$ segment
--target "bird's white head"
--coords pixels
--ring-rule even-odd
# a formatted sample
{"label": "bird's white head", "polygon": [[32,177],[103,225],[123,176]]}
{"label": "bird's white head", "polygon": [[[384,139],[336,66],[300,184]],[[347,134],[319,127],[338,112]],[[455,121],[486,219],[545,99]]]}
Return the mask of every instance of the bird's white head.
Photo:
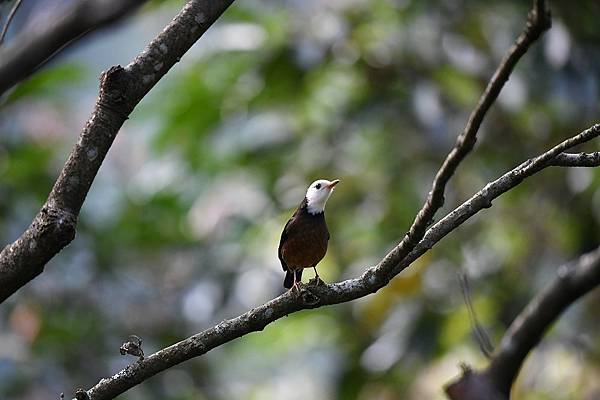
{"label": "bird's white head", "polygon": [[330,181],[321,179],[312,183],[309,187],[306,193],[307,209],[310,214],[317,214],[323,212],[327,201],[331,194],[334,190],[334,187],[341,181],[337,180]]}

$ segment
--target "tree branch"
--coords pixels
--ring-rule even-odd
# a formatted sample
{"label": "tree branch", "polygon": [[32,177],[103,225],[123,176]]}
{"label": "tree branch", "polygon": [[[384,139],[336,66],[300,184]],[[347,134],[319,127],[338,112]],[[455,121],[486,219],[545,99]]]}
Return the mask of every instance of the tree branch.
{"label": "tree branch", "polygon": [[0,253],[0,303],[29,281],[42,272],[45,264],[74,238],[77,216],[99,168],[123,123],[134,108],[145,95],[203,34],[234,0],[190,0],[173,20],[127,67],[115,66],[102,74],[98,99],[91,116],[83,129],[46,202],[25,232],[14,242],[6,246]]}
{"label": "tree branch", "polygon": [[79,0],[67,9],[58,12],[46,23],[36,25],[24,31],[0,49],[0,95],[30,75],[43,65],[65,47],[90,32],[107,25],[123,17],[148,0]]}
{"label": "tree branch", "polygon": [[0,33],[0,45],[2,45],[4,38],[13,19],[16,13],[16,12],[21,4],[22,0],[16,0],[7,17],[5,24]]}
{"label": "tree branch", "polygon": [[505,55],[489,82],[477,105],[471,114],[464,130],[457,138],[455,145],[446,158],[436,175],[426,201],[416,217],[408,232],[392,254],[391,252],[383,263],[381,271],[384,275],[389,273],[396,266],[392,259],[403,259],[416,245],[423,237],[437,210],[443,206],[445,186],[456,170],[458,166],[475,145],[477,133],[487,112],[495,101],[518,61],[527,51],[532,43],[539,38],[541,34],[551,26],[550,12],[544,0],[534,0],[532,8],[528,15],[528,19],[525,28]]}
{"label": "tree branch", "polygon": [[[263,330],[265,326],[287,315],[301,310],[348,302],[375,292],[386,285],[390,280],[431,248],[445,236],[478,212],[491,206],[494,199],[519,184],[526,178],[551,165],[557,155],[568,149],[592,139],[600,135],[600,123],[566,140],[539,156],[528,160],[487,185],[468,200],[429,229],[424,237],[404,259],[400,259],[396,248],[392,250],[379,264],[366,270],[360,277],[332,284],[312,285],[302,285],[300,294],[290,291],[268,302],[233,319],[225,320],[219,324],[153,354],[143,360],[129,366],[109,378],[103,379],[88,391],[90,400],[104,400],[111,399],[158,373],[180,363],[203,354],[216,347],[252,332]],[[384,262],[393,262],[398,266],[388,275],[383,275]]]}
{"label": "tree branch", "polygon": [[570,167],[595,167],[600,166],[600,152],[586,153],[580,153],[575,154],[571,153],[561,153],[553,160],[552,164],[553,166]]}
{"label": "tree branch", "polygon": [[560,267],[553,282],[541,292],[537,294],[522,312],[515,319],[504,336],[488,367],[480,372],[474,372],[469,369],[465,370],[460,378],[447,386],[445,390],[451,400],[472,400],[486,398],[509,399],[511,386],[528,354],[540,341],[547,330],[562,313],[566,308],[593,289],[600,286],[600,247],[595,250],[582,256],[578,259],[571,263]]}
{"label": "tree branch", "polygon": [[419,243],[393,270],[394,275],[402,271],[444,237],[469,218],[485,208],[490,208],[494,199],[518,185],[526,178],[549,166],[553,166],[556,158],[560,156],[564,151],[593,139],[600,135],[600,124],[596,124],[579,134],[564,141],[537,157],[529,159],[494,181],[489,183],[482,189],[431,227]]}

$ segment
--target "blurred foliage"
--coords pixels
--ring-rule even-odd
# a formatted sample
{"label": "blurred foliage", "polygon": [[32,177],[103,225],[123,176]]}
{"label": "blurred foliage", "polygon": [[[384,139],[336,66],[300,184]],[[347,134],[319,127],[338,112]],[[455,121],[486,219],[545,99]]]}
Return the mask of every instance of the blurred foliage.
{"label": "blurred foliage", "polygon": [[62,87],[75,84],[80,80],[84,73],[83,67],[74,63],[69,64],[58,65],[50,69],[45,70],[40,73],[35,74],[30,78],[17,86],[10,93],[4,103],[4,106],[11,103],[24,99],[28,97],[43,98],[48,101],[52,101],[56,92],[61,90]]}
{"label": "blurred foliage", "polygon": [[[327,282],[352,277],[376,262],[403,237],[430,188],[431,180],[499,61],[523,27],[528,9],[524,2],[345,0],[250,1],[236,3],[144,100],[119,135],[92,188],[80,217],[77,239],[47,266],[46,271],[0,307],[0,399],[48,399],[93,384],[136,360],[118,355],[119,346],[131,333],[141,336],[146,355],[282,293],[283,274],[276,255],[280,231],[310,182],[320,177],[343,180],[328,204],[327,216],[332,238],[328,255],[318,269]],[[549,282],[560,264],[597,246],[600,229],[600,174],[590,169],[551,169],[531,178],[457,230],[378,293],[349,304],[295,314],[152,379],[119,398],[128,399],[442,399],[442,385],[459,373],[459,361],[485,366],[472,331],[456,274],[462,270],[469,275],[477,314],[496,344],[513,318],[540,288]],[[483,124],[478,145],[449,184],[445,206],[437,219],[506,170],[598,121],[600,52],[597,3],[585,0],[576,7],[555,3],[553,27],[524,57]],[[154,1],[128,22],[83,43],[15,89],[0,105],[0,239],[8,244],[26,228],[44,200],[94,103],[96,78],[117,46],[136,52],[173,16],[182,2]],[[600,344],[596,311],[600,296],[595,292],[567,312],[527,362],[514,389],[515,399],[599,398]]]}

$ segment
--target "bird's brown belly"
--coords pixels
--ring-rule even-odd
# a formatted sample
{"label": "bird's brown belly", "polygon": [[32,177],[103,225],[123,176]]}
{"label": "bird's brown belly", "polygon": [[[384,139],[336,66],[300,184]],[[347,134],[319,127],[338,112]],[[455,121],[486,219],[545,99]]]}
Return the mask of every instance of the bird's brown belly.
{"label": "bird's brown belly", "polygon": [[308,268],[316,265],[326,255],[328,241],[326,237],[319,232],[315,232],[305,231],[291,237],[286,241],[282,247],[282,256],[285,262],[290,269]]}

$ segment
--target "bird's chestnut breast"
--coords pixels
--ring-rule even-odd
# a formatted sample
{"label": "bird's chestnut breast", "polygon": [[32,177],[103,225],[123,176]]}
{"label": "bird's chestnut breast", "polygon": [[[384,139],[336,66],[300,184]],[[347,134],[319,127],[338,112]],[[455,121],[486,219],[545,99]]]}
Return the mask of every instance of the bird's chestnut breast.
{"label": "bird's chestnut breast", "polygon": [[296,228],[293,233],[282,246],[282,257],[290,268],[307,268],[316,265],[326,254],[329,235],[325,223],[321,224],[299,224]]}

